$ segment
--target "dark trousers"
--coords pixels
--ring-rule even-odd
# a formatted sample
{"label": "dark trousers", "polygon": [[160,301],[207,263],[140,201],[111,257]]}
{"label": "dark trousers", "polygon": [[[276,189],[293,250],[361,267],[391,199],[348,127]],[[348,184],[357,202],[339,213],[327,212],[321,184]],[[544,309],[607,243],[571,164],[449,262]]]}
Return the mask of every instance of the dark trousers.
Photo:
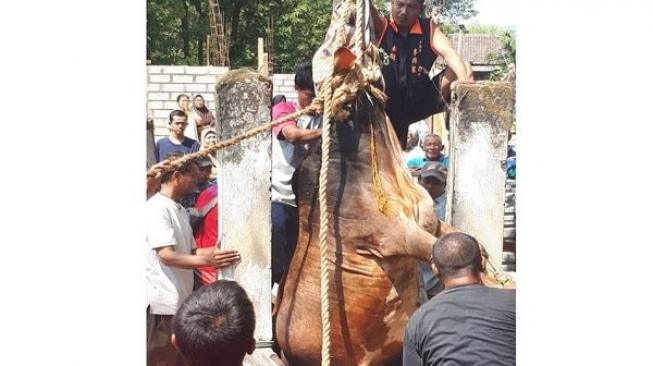
{"label": "dark trousers", "polygon": [[147,366],[185,366],[182,356],[177,351],[171,343],[171,339],[173,319],[173,315],[167,315],[151,314],[148,307],[146,322],[147,333],[146,337],[147,361]]}
{"label": "dark trousers", "polygon": [[297,208],[277,202],[272,202],[271,210],[272,228],[272,249],[271,262],[272,272],[272,283],[279,283],[284,273],[287,269],[294,253],[297,241],[298,231],[298,212]]}

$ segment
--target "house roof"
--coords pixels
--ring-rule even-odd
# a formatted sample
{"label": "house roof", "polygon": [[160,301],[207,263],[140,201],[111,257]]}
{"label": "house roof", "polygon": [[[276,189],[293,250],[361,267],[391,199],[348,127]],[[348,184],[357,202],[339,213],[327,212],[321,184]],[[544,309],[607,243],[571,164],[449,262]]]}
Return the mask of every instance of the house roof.
{"label": "house roof", "polygon": [[[463,59],[470,62],[475,65],[484,64],[496,64],[496,62],[490,62],[488,55],[492,53],[498,53],[502,48],[502,43],[498,36],[490,34],[462,34],[461,50],[460,53]],[[458,50],[458,34],[453,34],[448,36],[451,44],[454,49]],[[437,63],[444,63],[444,61],[441,57],[437,57]]]}

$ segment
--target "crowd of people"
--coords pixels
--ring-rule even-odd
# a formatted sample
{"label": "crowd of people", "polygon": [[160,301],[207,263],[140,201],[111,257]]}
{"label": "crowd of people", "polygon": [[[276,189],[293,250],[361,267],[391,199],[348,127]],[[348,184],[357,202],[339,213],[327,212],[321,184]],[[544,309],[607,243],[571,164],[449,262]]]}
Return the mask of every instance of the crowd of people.
{"label": "crowd of people", "polygon": [[[211,157],[191,162],[167,172],[161,171],[172,160],[216,144],[216,120],[201,95],[180,94],[177,98],[178,109],[170,111],[168,124],[169,134],[156,142],[155,149],[157,164],[150,169],[147,180],[147,342],[147,365],[241,365],[246,354],[254,352],[255,313],[252,304],[245,291],[235,282],[216,279],[219,269],[237,264],[241,257],[237,250],[221,250],[217,223],[219,212],[215,162]],[[515,365],[515,291],[485,287],[480,278],[486,265],[476,238],[460,233],[442,235],[432,246],[432,262],[419,264],[420,307],[407,323],[404,342],[403,365]],[[452,81],[472,81],[471,69],[451,47],[447,39],[436,24],[419,16],[425,6],[421,0],[393,0],[390,17],[384,17],[372,6],[371,12],[379,46],[388,54],[390,60],[382,69],[389,98],[386,111],[403,148],[407,169],[433,200],[436,216],[443,221],[446,215],[448,162],[442,138],[425,127],[424,118],[446,109]],[[297,243],[298,229],[298,213],[292,186],[293,176],[307,150],[307,144],[319,140],[322,134],[320,117],[304,116],[275,127],[272,132],[271,247],[273,296],[290,264]],[[273,121],[311,104],[316,95],[311,63],[297,66],[294,80],[298,103],[289,101],[281,94],[271,100]],[[427,74],[439,53],[447,62],[448,68],[432,77]]]}

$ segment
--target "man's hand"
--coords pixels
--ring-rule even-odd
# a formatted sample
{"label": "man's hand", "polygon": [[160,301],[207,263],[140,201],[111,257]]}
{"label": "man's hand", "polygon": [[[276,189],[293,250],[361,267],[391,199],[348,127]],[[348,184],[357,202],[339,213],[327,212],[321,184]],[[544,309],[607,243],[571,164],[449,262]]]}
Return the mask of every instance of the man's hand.
{"label": "man's hand", "polygon": [[161,184],[162,168],[166,165],[165,161],[154,165],[147,171],[146,176],[146,198],[150,199],[149,198],[156,193],[160,188]]}
{"label": "man's hand", "polygon": [[165,169],[169,167],[170,163],[175,158],[170,158],[153,165],[146,173],[146,196],[148,199],[157,192],[159,191],[161,184],[161,177]]}
{"label": "man's hand", "polygon": [[240,260],[240,255],[238,251],[232,250],[221,250],[216,246],[211,254],[206,257],[210,265],[215,267],[219,269],[221,268],[228,267],[234,264]]}
{"label": "man's hand", "polygon": [[445,61],[448,67],[455,73],[457,81],[464,82],[474,82],[472,74],[471,65],[469,62],[465,62],[462,58],[451,45],[450,41],[446,35],[441,30],[437,24],[430,22],[433,30],[431,47],[440,54]]}

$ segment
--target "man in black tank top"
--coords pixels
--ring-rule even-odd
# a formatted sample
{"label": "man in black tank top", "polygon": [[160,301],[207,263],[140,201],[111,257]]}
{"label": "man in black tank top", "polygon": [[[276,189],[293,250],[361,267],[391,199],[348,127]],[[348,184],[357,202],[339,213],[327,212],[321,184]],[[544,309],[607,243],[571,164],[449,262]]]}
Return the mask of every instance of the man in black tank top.
{"label": "man in black tank top", "polygon": [[[443,111],[450,98],[451,92],[450,86],[453,81],[473,82],[470,69],[452,47],[447,37],[443,34],[438,25],[428,19],[418,17],[424,10],[424,0],[392,0],[390,18],[384,18],[371,4],[371,12],[378,44],[388,56],[389,62],[381,68],[386,86],[385,91],[389,98],[386,106],[386,110],[401,144],[405,148],[409,125],[429,116]],[[445,70],[431,79],[428,74],[439,53],[448,65]]]}

